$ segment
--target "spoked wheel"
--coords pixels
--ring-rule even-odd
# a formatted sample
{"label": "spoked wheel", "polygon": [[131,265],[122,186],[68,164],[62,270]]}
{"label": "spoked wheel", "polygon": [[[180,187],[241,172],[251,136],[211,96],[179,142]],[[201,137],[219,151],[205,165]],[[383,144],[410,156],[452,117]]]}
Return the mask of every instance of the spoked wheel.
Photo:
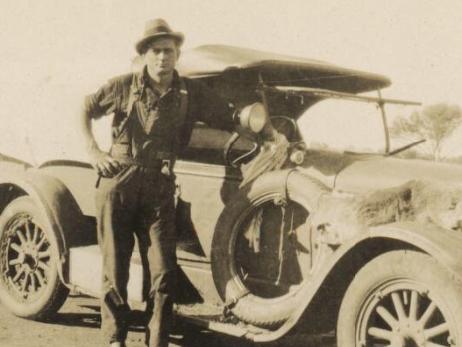
{"label": "spoked wheel", "polygon": [[426,293],[426,289],[418,284],[405,280],[398,280],[393,283],[389,283],[377,290],[382,293],[383,297],[374,296],[366,306],[360,318],[359,335],[359,341],[366,341],[366,345],[379,345],[385,341],[385,345],[400,346],[423,346],[427,345],[444,346],[453,342],[450,332],[450,324],[435,301]]}
{"label": "spoked wheel", "polygon": [[13,293],[26,301],[38,294],[46,287],[46,280],[50,266],[50,245],[43,231],[30,216],[26,214],[16,218],[7,229],[5,233],[6,263],[6,279]]}
{"label": "spoked wheel", "polygon": [[368,263],[358,274],[345,295],[339,315],[337,334],[339,346],[377,347],[381,346],[402,347],[441,347],[456,346],[461,341],[462,301],[462,292],[446,271],[428,255],[411,251],[393,251],[380,256]]}
{"label": "spoked wheel", "polygon": [[43,227],[38,210],[30,198],[22,197],[13,201],[4,211],[0,217],[0,299],[13,313],[19,316],[31,318],[42,318],[48,314],[55,312],[63,303],[67,295],[67,290],[60,281],[56,265],[57,254],[51,242],[52,236]]}

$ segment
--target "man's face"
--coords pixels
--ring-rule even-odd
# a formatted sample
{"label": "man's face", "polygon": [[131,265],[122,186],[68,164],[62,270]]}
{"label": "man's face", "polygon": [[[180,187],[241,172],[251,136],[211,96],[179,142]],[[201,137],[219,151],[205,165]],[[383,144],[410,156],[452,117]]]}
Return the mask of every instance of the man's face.
{"label": "man's face", "polygon": [[179,56],[179,50],[174,39],[166,37],[168,38],[160,38],[148,44],[146,48],[146,52],[144,54],[144,58],[145,62],[148,67],[150,73],[158,75],[163,75],[172,73],[174,69]]}

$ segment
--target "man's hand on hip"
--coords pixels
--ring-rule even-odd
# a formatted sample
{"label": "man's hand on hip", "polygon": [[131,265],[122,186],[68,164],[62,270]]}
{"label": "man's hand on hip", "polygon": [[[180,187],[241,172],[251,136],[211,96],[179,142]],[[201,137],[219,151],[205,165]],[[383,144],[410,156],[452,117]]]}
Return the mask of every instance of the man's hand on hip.
{"label": "man's hand on hip", "polygon": [[110,155],[103,151],[99,150],[95,150],[90,153],[90,160],[91,164],[97,171],[101,176],[106,177],[112,177],[116,175],[122,168],[120,163]]}

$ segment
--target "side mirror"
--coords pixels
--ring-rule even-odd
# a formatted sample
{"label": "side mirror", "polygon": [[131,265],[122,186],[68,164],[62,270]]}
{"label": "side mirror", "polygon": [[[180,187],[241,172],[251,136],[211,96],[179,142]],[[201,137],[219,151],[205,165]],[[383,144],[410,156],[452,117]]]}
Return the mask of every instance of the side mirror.
{"label": "side mirror", "polygon": [[269,120],[269,116],[263,104],[259,102],[257,102],[250,105],[245,106],[239,113],[237,116],[238,123],[243,127],[250,130],[255,133],[258,133],[262,131]]}

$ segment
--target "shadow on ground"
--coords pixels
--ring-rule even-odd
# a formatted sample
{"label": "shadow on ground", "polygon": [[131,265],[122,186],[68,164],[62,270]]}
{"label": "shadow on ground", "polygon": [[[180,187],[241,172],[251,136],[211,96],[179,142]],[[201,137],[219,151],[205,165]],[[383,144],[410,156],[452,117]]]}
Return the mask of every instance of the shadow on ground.
{"label": "shadow on ground", "polygon": [[[101,322],[100,313],[100,307],[97,299],[83,296],[74,296],[69,298],[62,310],[53,317],[45,321],[40,322],[43,324],[41,330],[47,336],[51,338],[56,334],[60,334],[61,339],[70,330],[79,335],[83,333],[87,337],[83,340],[91,339],[91,343],[84,343],[87,347],[91,347],[101,345],[97,341],[100,335],[99,330]],[[169,346],[182,347],[245,347],[262,346],[243,339],[212,332],[186,322],[177,319],[175,323],[175,327],[171,333]],[[335,346],[335,342],[333,338],[322,338],[310,336],[298,335],[293,337],[284,339],[274,343],[265,344],[264,347],[282,347],[286,346],[297,347],[331,347]],[[146,318],[143,311],[137,310],[133,310],[130,317],[131,323],[128,339],[128,346],[139,347],[144,346],[144,335]],[[76,338],[74,346],[81,346]],[[52,344],[47,343],[43,346],[56,347]],[[27,326],[30,321],[24,321]]]}

